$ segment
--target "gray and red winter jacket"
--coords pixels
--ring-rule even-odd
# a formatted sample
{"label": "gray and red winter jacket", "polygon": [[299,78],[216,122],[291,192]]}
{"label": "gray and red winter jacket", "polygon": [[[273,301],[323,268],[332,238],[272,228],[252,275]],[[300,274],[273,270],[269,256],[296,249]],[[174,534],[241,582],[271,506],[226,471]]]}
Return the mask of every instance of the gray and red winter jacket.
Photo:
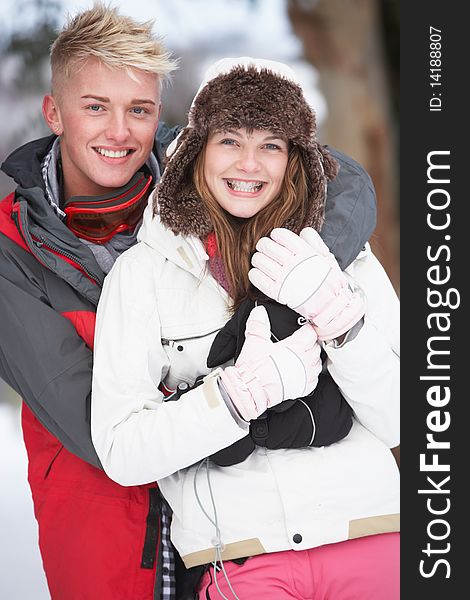
{"label": "gray and red winter jacket", "polygon": [[[46,200],[40,163],[52,146],[55,135],[25,145],[11,154],[2,166],[2,170],[17,182],[17,190],[0,202],[0,375],[23,398],[22,425],[28,456],[28,477],[32,492],[35,515],[39,525],[39,543],[52,600],[151,600],[160,598],[161,573],[156,574],[160,562],[159,493],[156,485],[121,487],[104,474],[91,441],[90,426],[90,403],[93,341],[96,308],[105,276],[90,250],[65,225]],[[154,150],[161,169],[164,146],[171,142],[178,130],[159,124]]]}

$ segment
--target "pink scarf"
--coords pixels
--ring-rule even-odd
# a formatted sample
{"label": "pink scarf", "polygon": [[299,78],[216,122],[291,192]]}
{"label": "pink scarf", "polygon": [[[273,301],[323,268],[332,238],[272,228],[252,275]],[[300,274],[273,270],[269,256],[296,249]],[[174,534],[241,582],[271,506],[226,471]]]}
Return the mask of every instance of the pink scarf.
{"label": "pink scarf", "polygon": [[209,257],[209,268],[210,272],[216,281],[230,294],[230,288],[226,273],[225,267],[217,245],[216,235],[213,230],[207,237],[204,244],[207,253]]}

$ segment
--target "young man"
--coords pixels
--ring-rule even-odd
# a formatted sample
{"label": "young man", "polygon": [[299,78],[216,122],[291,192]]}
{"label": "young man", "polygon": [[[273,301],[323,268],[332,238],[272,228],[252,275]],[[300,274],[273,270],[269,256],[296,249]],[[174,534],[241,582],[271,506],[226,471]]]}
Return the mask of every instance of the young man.
{"label": "young man", "polygon": [[54,135],[27,144],[10,155],[1,167],[19,186],[0,205],[0,376],[23,397],[22,425],[29,462],[29,479],[39,531],[39,544],[52,600],[148,600],[173,598],[172,560],[167,540],[166,516],[155,484],[124,488],[109,480],[102,470],[90,438],[90,395],[95,311],[103,281],[118,254],[136,242],[136,234],[148,196],[161,174],[164,148],[178,133],[159,123],[161,83],[176,65],[146,22],[142,24],[100,4],[71,18],[51,48],[52,93],[44,98],[43,115]]}

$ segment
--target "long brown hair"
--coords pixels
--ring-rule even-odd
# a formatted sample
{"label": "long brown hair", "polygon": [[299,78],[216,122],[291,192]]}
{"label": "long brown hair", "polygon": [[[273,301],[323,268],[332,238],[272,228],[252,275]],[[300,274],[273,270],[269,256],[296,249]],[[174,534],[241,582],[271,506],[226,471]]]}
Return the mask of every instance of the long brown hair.
{"label": "long brown hair", "polygon": [[256,296],[248,277],[248,272],[251,267],[251,258],[257,242],[261,237],[269,235],[273,228],[283,226],[296,213],[296,222],[300,224],[294,233],[298,233],[305,225],[311,193],[309,182],[300,149],[290,143],[288,153],[288,161],[280,192],[276,198],[251,218],[241,219],[232,216],[220,206],[210,191],[204,176],[205,144],[196,159],[193,178],[195,186],[210,216],[217,242],[218,249],[223,261],[235,310],[245,298]]}

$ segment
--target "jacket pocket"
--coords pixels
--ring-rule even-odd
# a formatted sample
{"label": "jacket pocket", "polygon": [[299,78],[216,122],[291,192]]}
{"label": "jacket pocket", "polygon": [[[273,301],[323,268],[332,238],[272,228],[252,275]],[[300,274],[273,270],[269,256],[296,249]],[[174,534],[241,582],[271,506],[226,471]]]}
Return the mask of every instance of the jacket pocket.
{"label": "jacket pocket", "polygon": [[161,341],[164,350],[167,355],[170,367],[167,375],[163,383],[167,388],[175,390],[181,383],[192,385],[199,376],[203,376],[209,373],[211,369],[207,367],[207,358],[213,341],[220,328],[215,328],[202,333],[189,336],[162,336]]}
{"label": "jacket pocket", "polygon": [[48,477],[55,462],[65,447],[62,444],[55,453],[49,463],[44,474],[44,479],[45,481]]}

